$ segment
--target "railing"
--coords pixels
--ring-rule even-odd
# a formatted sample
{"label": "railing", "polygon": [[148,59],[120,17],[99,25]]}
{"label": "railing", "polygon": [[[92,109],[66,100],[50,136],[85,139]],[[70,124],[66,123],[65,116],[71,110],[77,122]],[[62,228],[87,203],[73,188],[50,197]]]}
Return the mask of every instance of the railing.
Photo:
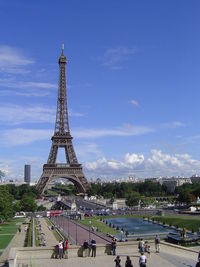
{"label": "railing", "polygon": [[35,247],[35,221],[33,217],[32,218],[32,247]]}

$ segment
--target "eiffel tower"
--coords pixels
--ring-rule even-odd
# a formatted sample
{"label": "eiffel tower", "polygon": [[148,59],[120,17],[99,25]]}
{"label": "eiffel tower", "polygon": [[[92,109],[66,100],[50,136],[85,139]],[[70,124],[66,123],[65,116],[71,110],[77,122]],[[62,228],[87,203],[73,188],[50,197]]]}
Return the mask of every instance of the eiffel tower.
{"label": "eiffel tower", "polygon": [[[40,179],[37,184],[37,188],[41,196],[49,183],[53,180],[57,178],[63,178],[68,180],[72,182],[76,187],[80,193],[85,193],[88,186],[88,182],[83,173],[81,164],[79,164],[76,156],[72,142],[72,137],[70,133],[68,113],[67,103],[66,86],[66,66],[67,60],[64,54],[64,45],[62,45],[62,53],[58,60],[59,66],[59,85],[58,90],[57,109],[55,127],[54,134],[51,139],[52,140],[52,144],[47,163],[43,165],[43,172]],[[65,152],[66,160],[66,164],[57,164],[56,161],[59,148],[64,148]]]}

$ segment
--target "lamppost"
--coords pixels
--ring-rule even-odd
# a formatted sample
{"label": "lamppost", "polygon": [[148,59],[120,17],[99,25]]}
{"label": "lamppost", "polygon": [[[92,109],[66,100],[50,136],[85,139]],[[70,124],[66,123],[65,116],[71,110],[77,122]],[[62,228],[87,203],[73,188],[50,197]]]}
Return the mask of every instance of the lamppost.
{"label": "lamppost", "polygon": [[91,221],[89,221],[89,243],[90,245],[91,237]]}
{"label": "lamppost", "polygon": [[76,245],[78,245],[78,239],[77,226],[77,212],[76,215],[76,219],[75,217],[76,223]]}
{"label": "lamppost", "polygon": [[69,239],[69,222],[70,216],[68,214],[68,241]]}

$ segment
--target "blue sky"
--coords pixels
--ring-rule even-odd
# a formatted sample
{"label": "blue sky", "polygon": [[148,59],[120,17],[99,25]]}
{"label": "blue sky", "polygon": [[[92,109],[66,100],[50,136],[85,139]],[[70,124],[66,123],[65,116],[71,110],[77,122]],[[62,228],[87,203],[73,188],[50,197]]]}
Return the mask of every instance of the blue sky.
{"label": "blue sky", "polygon": [[[199,1],[179,0],[104,1],[81,0],[73,1],[21,1],[0,0],[0,169],[6,172],[8,178],[23,178],[23,165],[28,163],[32,165],[32,177],[37,180],[41,174],[43,165],[47,160],[51,144],[51,137],[53,133],[56,110],[58,75],[58,58],[61,52],[61,44],[65,43],[65,53],[67,57],[67,90],[71,132],[74,137],[74,145],[79,161],[84,166],[84,171],[88,178],[95,177],[109,178],[126,177],[133,174],[140,177],[183,175],[189,176],[200,171],[200,125],[199,121],[200,77],[200,32]],[[58,158],[61,162],[63,156],[61,151]]]}

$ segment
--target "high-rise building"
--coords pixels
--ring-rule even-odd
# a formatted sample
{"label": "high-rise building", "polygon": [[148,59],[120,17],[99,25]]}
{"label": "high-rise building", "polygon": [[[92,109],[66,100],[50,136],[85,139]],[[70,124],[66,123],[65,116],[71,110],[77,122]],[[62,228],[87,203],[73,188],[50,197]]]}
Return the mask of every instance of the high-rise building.
{"label": "high-rise building", "polygon": [[31,180],[31,165],[25,165],[24,168],[24,182],[28,184],[30,184]]}

